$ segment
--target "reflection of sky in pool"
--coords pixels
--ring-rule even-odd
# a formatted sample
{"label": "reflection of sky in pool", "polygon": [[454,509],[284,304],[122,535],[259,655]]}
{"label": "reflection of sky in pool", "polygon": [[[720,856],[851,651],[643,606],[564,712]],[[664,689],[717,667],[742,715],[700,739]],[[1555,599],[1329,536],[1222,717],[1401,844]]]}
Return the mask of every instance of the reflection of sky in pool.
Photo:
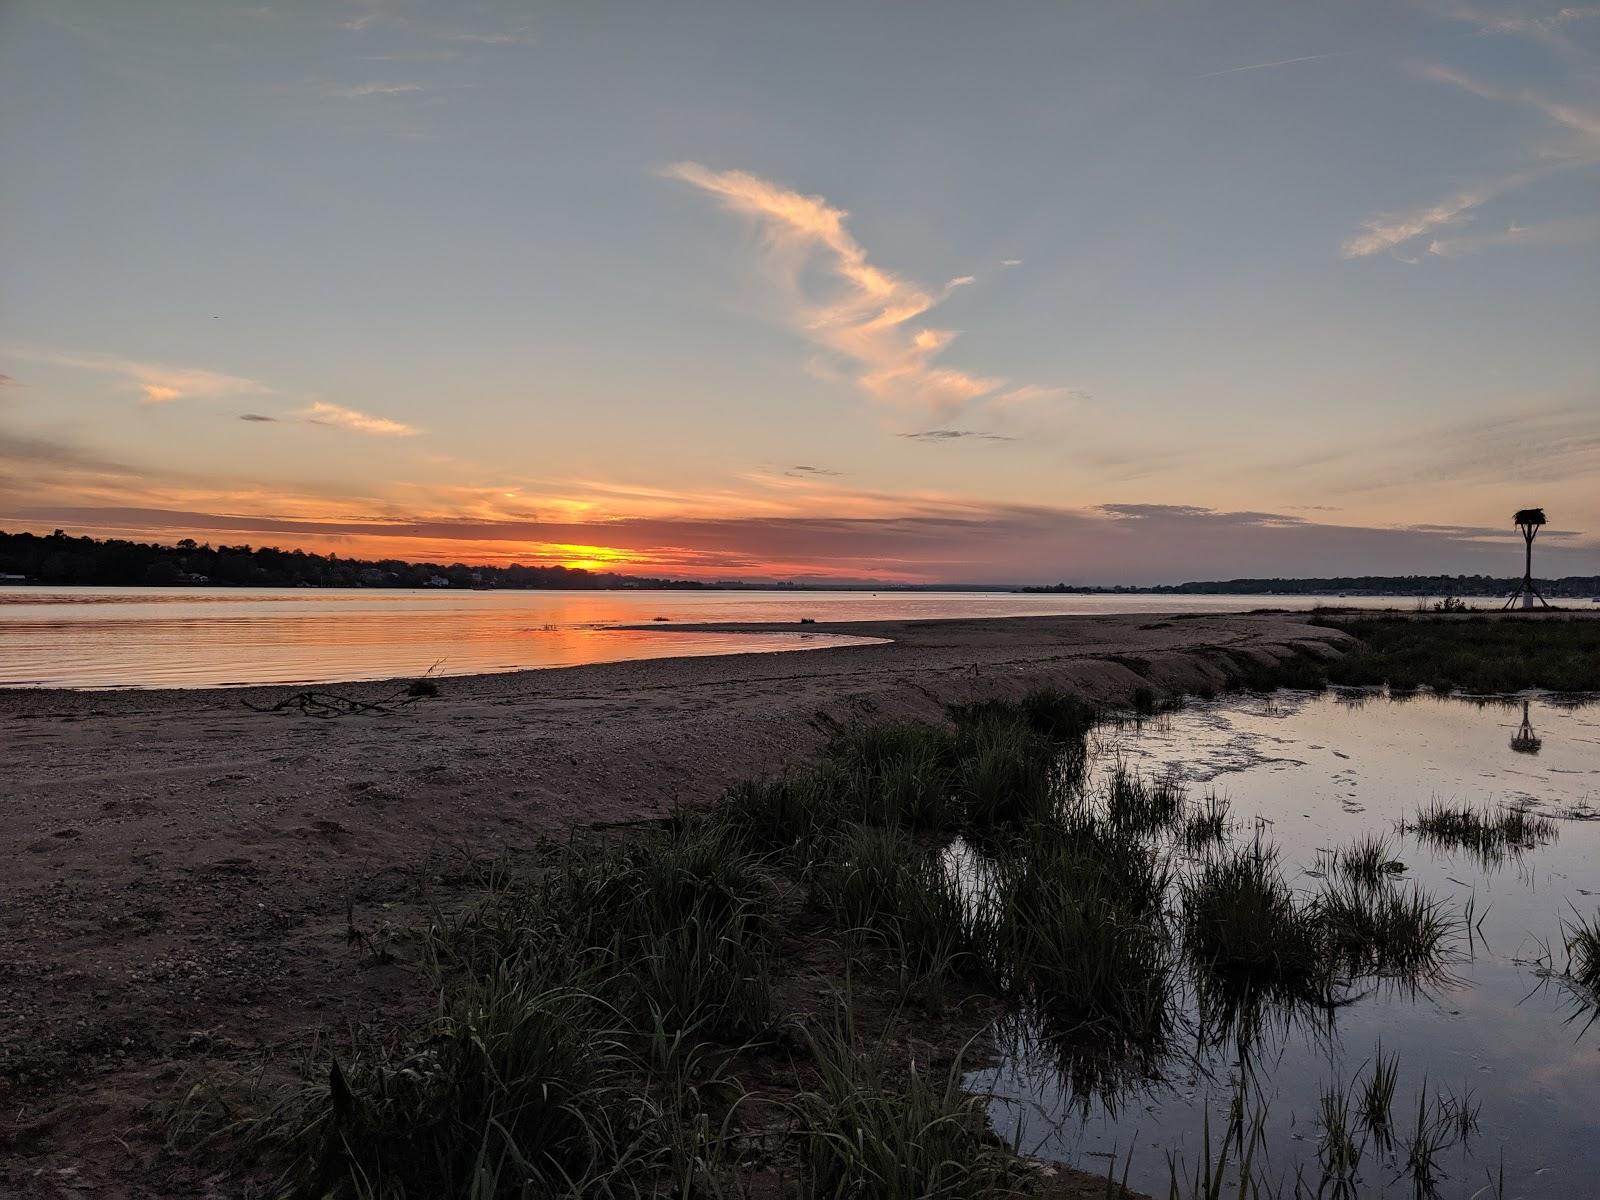
{"label": "reflection of sky in pool", "polygon": [[[1093,771],[1103,773],[1118,757],[1147,774],[1176,772],[1196,799],[1212,791],[1231,802],[1231,817],[1249,831],[1258,817],[1297,886],[1313,887],[1320,855],[1369,832],[1387,833],[1411,880],[1459,910],[1471,901],[1482,935],[1451,967],[1455,982],[1417,994],[1375,987],[1335,1014],[1333,1036],[1301,1026],[1267,1033],[1254,1058],[1267,1109],[1269,1176],[1290,1182],[1301,1165],[1316,1193],[1319,1094],[1324,1086],[1356,1077],[1380,1043],[1401,1060],[1394,1118],[1403,1132],[1422,1084],[1481,1102],[1479,1132],[1468,1146],[1442,1155],[1442,1196],[1472,1196],[1504,1167],[1506,1198],[1591,1195],[1600,1174],[1600,1022],[1587,1030],[1569,992],[1543,981],[1532,962],[1548,945],[1561,966],[1560,919],[1600,908],[1600,819],[1600,762],[1600,706],[1573,707],[1534,697],[1527,712],[1538,752],[1525,735],[1522,704],[1280,693],[1276,696],[1201,703],[1148,723],[1095,734]],[[1169,1150],[1194,1161],[1208,1109],[1214,1148],[1226,1124],[1236,1062],[1231,1047],[1200,1053],[1193,1037],[1162,1065],[1162,1080],[1107,1104],[1102,1096],[1078,1108],[1043,1061],[1021,1050],[969,1078],[971,1088],[996,1094],[992,1115],[1002,1134],[1020,1136],[1022,1150],[1103,1172],[1114,1155],[1119,1176],[1131,1154],[1130,1185],[1166,1195]],[[1513,802],[1560,819],[1557,841],[1496,865],[1482,864],[1466,852],[1431,848],[1394,832],[1394,824],[1434,797],[1482,806]],[[1368,1149],[1362,1172],[1362,1195],[1412,1195],[1412,1182]]]}

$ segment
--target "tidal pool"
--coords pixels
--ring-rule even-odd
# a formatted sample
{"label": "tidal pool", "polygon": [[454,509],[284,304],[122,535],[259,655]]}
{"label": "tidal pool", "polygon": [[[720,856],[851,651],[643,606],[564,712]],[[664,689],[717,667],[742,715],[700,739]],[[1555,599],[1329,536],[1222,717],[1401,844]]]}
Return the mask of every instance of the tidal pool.
{"label": "tidal pool", "polygon": [[[997,1066],[969,1074],[968,1087],[992,1095],[991,1120],[1026,1153],[1127,1176],[1130,1185],[1165,1197],[1173,1171],[1189,1178],[1209,1147],[1214,1161],[1241,1096],[1248,1125],[1259,1121],[1254,1171],[1294,1196],[1297,1177],[1310,1195],[1319,1195],[1320,1157],[1328,1154],[1322,1096],[1329,1090],[1354,1096],[1378,1052],[1399,1059],[1391,1144],[1357,1135],[1359,1196],[1560,1197],[1600,1194],[1600,1021],[1559,973],[1566,964],[1562,923],[1594,918],[1600,905],[1600,707],[1535,695],[1489,701],[1335,691],[1196,702],[1172,714],[1091,734],[1090,780],[1122,764],[1149,777],[1172,775],[1186,784],[1191,804],[1212,794],[1227,800],[1235,844],[1259,838],[1276,846],[1291,884],[1310,892],[1325,882],[1334,852],[1368,834],[1382,834],[1405,869],[1398,881],[1433,895],[1456,923],[1444,972],[1414,984],[1369,979],[1334,1008],[1264,1011],[1254,1038],[1215,1037],[1192,994],[1176,996],[1179,1032],[1153,1058],[1118,1069],[1066,1070],[1022,1019],[999,1029],[1003,1056]],[[1487,855],[1431,842],[1399,828],[1435,799],[1491,809],[1510,804],[1553,819],[1555,832],[1534,847]],[[1407,1167],[1420,1095],[1443,1130],[1451,1111],[1477,1114],[1437,1139],[1431,1194]],[[1236,1181],[1237,1146],[1226,1175]]]}

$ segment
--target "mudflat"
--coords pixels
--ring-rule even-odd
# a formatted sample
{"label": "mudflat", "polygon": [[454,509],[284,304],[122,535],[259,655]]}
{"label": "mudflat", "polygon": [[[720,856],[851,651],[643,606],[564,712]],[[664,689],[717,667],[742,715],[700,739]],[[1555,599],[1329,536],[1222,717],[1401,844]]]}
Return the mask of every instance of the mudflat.
{"label": "mudflat", "polygon": [[[471,896],[485,862],[531,859],[581,825],[646,819],[711,799],[732,782],[807,755],[837,722],[940,715],[947,704],[1055,685],[1106,703],[1126,702],[1141,687],[1159,692],[1224,688],[1248,659],[1264,664],[1302,650],[1331,654],[1346,634],[1308,624],[1303,612],[1060,617],[761,626],[762,631],[853,634],[887,641],[797,653],[666,659],[438,680],[440,695],[337,719],[261,710],[295,694],[295,688],[99,692],[0,690],[0,1194],[121,1196],[214,1195],[202,1169],[165,1152],[151,1120],[194,1062],[252,1058],[308,1043],[318,1029],[373,1031],[415,1022],[434,1000],[421,973],[376,951],[435,910]],[[394,682],[330,686],[328,690],[364,701],[394,695]]]}

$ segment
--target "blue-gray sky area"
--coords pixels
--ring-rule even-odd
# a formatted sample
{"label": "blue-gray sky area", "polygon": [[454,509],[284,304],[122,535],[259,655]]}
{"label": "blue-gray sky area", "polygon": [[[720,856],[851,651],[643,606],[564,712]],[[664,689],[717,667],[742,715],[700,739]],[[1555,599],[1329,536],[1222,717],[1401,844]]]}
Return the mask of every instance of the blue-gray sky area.
{"label": "blue-gray sky area", "polygon": [[1541,503],[1551,514],[1540,567],[1556,574],[1600,569],[1600,5],[1411,3],[500,3],[2,0],[0,31],[0,527],[285,546],[447,561],[564,563],[700,577],[1143,583],[1219,576],[1520,570],[1510,512]]}

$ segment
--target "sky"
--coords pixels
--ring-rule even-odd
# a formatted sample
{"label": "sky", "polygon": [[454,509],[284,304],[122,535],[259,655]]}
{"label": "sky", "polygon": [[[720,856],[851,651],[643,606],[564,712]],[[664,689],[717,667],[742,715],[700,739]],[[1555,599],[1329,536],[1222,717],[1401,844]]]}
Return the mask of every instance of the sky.
{"label": "sky", "polygon": [[439,562],[546,563],[694,578],[1106,584],[1261,576],[1521,572],[1514,509],[1547,508],[1536,564],[1544,574],[1600,573],[1600,4],[1407,2],[861,2],[613,3],[0,0],[0,529],[288,547]]}

